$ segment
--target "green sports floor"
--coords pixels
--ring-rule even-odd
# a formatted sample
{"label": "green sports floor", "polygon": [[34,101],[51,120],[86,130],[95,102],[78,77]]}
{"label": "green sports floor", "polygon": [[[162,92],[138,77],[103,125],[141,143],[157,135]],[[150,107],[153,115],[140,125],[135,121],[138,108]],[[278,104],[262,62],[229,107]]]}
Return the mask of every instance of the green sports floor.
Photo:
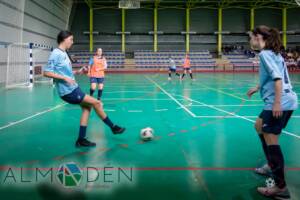
{"label": "green sports floor", "polygon": [[[108,199],[165,199],[182,199],[255,200],[266,199],[256,193],[256,187],[265,185],[265,178],[254,174],[252,169],[264,163],[263,152],[253,127],[255,119],[262,109],[262,102],[257,93],[250,101],[245,94],[248,88],[255,86],[258,81],[258,75],[239,73],[234,74],[210,73],[198,73],[194,82],[187,76],[181,84],[173,75],[173,81],[167,81],[167,74],[107,74],[103,96],[104,109],[113,121],[127,128],[124,134],[115,136],[98,118],[93,110],[91,114],[87,132],[88,138],[97,143],[97,147],[89,149],[84,148],[78,149],[74,147],[78,132],[81,109],[77,106],[65,104],[58,96],[55,88],[48,84],[37,84],[32,88],[0,89],[0,199]],[[287,182],[293,199],[300,199],[300,128],[299,123],[300,111],[296,110],[280,140],[285,157]],[[73,162],[82,169],[82,175],[86,176],[88,166],[95,167],[99,176],[97,181],[88,183],[83,177],[77,188],[64,188],[56,179],[56,170],[53,175],[53,183],[47,177],[42,181],[37,181],[34,175],[36,168],[46,171],[51,168],[57,169],[60,164]],[[120,182],[116,175],[116,170],[111,170],[110,182],[104,180],[102,170],[106,166],[133,170],[130,179],[123,178]],[[149,142],[140,142],[139,133],[143,127],[153,127],[155,138]],[[78,75],[77,80],[83,90],[89,92],[88,77]],[[300,75],[292,74],[291,78],[296,92],[300,94]]]}

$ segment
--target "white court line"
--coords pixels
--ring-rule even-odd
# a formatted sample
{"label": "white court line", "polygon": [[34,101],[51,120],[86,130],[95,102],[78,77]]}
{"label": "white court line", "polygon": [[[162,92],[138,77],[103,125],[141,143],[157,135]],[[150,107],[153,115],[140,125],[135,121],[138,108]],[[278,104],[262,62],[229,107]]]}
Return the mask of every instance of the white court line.
{"label": "white court line", "polygon": [[157,92],[152,90],[146,91],[140,91],[128,90],[124,91],[126,90],[123,91],[124,90],[119,91],[112,91],[108,92],[110,91],[104,93],[110,93],[108,94],[115,93],[155,93],[153,92],[157,93]]}
{"label": "white court line", "polygon": [[115,112],[117,110],[108,109],[104,109],[104,111],[109,112]]}
{"label": "white court line", "polygon": [[[201,116],[196,116],[196,118],[241,118],[238,116],[218,116],[214,115],[216,116],[211,115],[205,116],[199,115]],[[256,118],[259,116],[247,116],[241,115],[241,117],[252,118]],[[293,116],[290,118],[300,118],[300,116]]]}
{"label": "white court line", "polygon": [[[255,120],[253,120],[243,116],[235,114],[236,113],[229,112],[225,110],[218,108],[214,106],[209,105],[196,100],[191,99],[191,98],[180,95],[176,95],[174,96],[179,96],[185,98],[190,101],[195,102],[200,104],[205,105],[208,107],[221,112],[228,114],[232,116],[234,116],[238,118],[243,119],[250,122],[255,123]],[[290,132],[286,131],[283,130],[282,132],[286,134],[294,137],[298,139],[300,139],[300,136]]]}
{"label": "white court line", "polygon": [[[156,99],[158,98],[153,99],[139,98],[104,98],[101,100],[105,101],[114,100],[124,100],[139,101],[172,101],[172,99]],[[181,100],[185,100],[183,99],[178,99]]]}
{"label": "white court line", "polygon": [[10,127],[23,122],[27,120],[31,119],[44,114],[50,112],[66,105],[68,103],[65,103],[58,105],[52,108],[45,110],[41,112],[35,113],[37,114],[32,115],[20,120],[13,122],[10,123],[1,127],[0,126],[0,130],[2,130],[6,128]]}
{"label": "white court line", "polygon": [[181,107],[189,114],[193,117],[197,116],[187,108],[176,99],[170,94],[165,90],[157,83],[153,80],[147,76],[145,77],[157,87],[164,93],[169,97],[176,103]]}
{"label": "white court line", "polygon": [[211,87],[201,83],[200,83],[196,85],[202,86],[216,92],[230,96],[241,100],[248,101],[260,101],[262,100],[247,99],[243,98],[233,94],[226,92],[222,90]]}
{"label": "white court line", "polygon": [[[129,87],[140,88],[153,88],[153,86],[151,85],[147,86],[143,85],[133,85]],[[105,88],[111,88],[109,87],[114,88],[121,88],[125,85],[120,84],[119,86],[115,85],[105,85]]]}
{"label": "white court line", "polygon": [[[210,106],[221,107],[238,107],[242,105],[239,104],[231,104],[233,105],[229,104],[216,104],[214,105],[210,104]],[[243,105],[243,107],[262,107],[265,105],[261,104],[250,104],[246,105]],[[206,105],[185,105],[188,107],[206,107]],[[298,103],[299,104],[300,106],[300,103]]]}
{"label": "white court line", "polygon": [[[218,105],[218,104],[213,105],[209,104],[210,106],[221,107],[239,107],[242,105],[238,104],[231,104],[233,105],[227,104],[222,104]],[[265,106],[262,104],[251,104],[247,105],[243,105],[243,107],[256,107]],[[186,105],[189,107],[206,107],[206,105]]]}
{"label": "white court line", "polygon": [[128,110],[128,112],[133,113],[139,113],[144,111],[141,110]]}
{"label": "white court line", "polygon": [[168,111],[168,109],[156,109],[155,111],[157,112]]}

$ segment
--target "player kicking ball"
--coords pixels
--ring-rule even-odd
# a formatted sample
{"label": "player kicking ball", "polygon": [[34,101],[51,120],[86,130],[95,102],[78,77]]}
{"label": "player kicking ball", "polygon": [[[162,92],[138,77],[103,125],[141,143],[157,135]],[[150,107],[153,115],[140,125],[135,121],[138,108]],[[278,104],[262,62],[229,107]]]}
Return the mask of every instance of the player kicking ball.
{"label": "player kicking ball", "polygon": [[76,147],[93,147],[97,144],[86,139],[86,132],[89,116],[92,108],[94,109],[98,116],[108,126],[109,126],[113,134],[120,134],[124,132],[125,128],[120,127],[112,122],[103,110],[103,108],[100,100],[98,100],[82,92],[75,80],[74,74],[73,74],[71,62],[68,56],[66,51],[72,47],[73,43],[73,34],[68,31],[61,31],[57,37],[58,48],[55,48],[52,52],[49,58],[48,63],[44,71],[44,76],[51,78],[55,80],[57,90],[59,95],[61,99],[68,103],[73,104],[79,105],[81,107],[82,111],[80,122],[79,136],[75,144]]}
{"label": "player kicking ball", "polygon": [[284,159],[279,142],[279,137],[282,131],[286,126],[294,110],[296,110],[298,106],[297,96],[293,90],[286,65],[283,58],[280,53],[282,45],[279,30],[265,26],[258,26],[250,35],[250,44],[253,49],[260,50],[259,57],[260,58],[259,73],[260,80],[258,86],[249,90],[247,94],[249,98],[255,93],[259,91],[264,102],[264,106],[263,110],[257,119],[255,125],[255,127],[261,141],[263,149],[267,162],[264,166],[255,170],[259,175],[269,175],[271,173],[275,181],[274,186],[268,187],[258,187],[257,191],[261,194],[268,197],[276,199],[290,199],[290,194],[285,181],[284,163]]}

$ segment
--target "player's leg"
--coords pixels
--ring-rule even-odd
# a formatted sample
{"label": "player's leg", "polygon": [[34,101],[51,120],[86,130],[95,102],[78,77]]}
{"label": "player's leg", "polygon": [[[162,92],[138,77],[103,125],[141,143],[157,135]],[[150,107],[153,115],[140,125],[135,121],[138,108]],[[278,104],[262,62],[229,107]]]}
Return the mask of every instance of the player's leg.
{"label": "player's leg", "polygon": [[171,69],[169,69],[168,74],[168,80],[171,80],[171,73],[172,73]]}
{"label": "player's leg", "polygon": [[102,96],[104,85],[104,78],[99,78],[98,85],[98,94],[97,99],[100,100]]}
{"label": "player's leg", "polygon": [[192,71],[193,70],[189,69],[189,74],[191,79],[193,80],[193,76]]}
{"label": "player's leg", "polygon": [[185,68],[181,77],[181,79],[182,81],[185,75],[186,75],[187,71]]}
{"label": "player's leg", "polygon": [[92,77],[90,79],[90,96],[94,96],[93,95],[96,89],[97,84],[95,83],[97,82],[96,78]]}
{"label": "player's leg", "polygon": [[89,106],[80,105],[82,109],[81,119],[80,120],[80,124],[79,135],[75,145],[77,146],[75,147],[89,147],[96,146],[96,143],[91,142],[86,139],[86,132],[88,123],[89,115],[90,115],[91,107]]}
{"label": "player's leg", "polygon": [[101,101],[98,100],[86,94],[82,102],[81,101],[81,105],[87,106],[91,106],[95,111],[96,113],[102,120],[107,126],[109,126],[114,134],[119,134],[124,132],[125,130],[125,128],[119,127],[120,126],[114,124],[109,118],[104,111],[102,105]]}
{"label": "player's leg", "polygon": [[270,167],[268,163],[269,162],[268,155],[267,144],[264,138],[264,136],[262,132],[263,121],[262,118],[258,117],[256,120],[255,127],[255,129],[258,135],[261,142],[262,148],[267,162],[261,167],[255,169],[255,172],[261,175],[270,175],[271,171]]}
{"label": "player's leg", "polygon": [[283,111],[281,118],[275,118],[271,110],[269,111],[265,111],[262,117],[263,121],[262,131],[265,140],[267,144],[267,148],[269,161],[272,172],[272,176],[275,181],[275,186],[271,187],[259,187],[258,192],[266,196],[273,197],[279,199],[290,199],[290,194],[287,188],[285,179],[284,164],[284,157],[279,144],[279,136],[282,130],[286,125],[292,114],[292,111]]}

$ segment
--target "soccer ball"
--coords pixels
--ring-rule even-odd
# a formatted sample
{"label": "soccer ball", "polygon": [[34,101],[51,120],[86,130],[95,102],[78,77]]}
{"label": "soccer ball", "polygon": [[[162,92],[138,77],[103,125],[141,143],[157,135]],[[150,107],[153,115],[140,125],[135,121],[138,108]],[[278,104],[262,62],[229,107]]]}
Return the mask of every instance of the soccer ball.
{"label": "soccer ball", "polygon": [[144,141],[148,141],[152,140],[154,136],[153,135],[154,132],[152,128],[148,127],[147,128],[141,129],[140,134],[141,139]]}
{"label": "soccer ball", "polygon": [[275,182],[273,178],[267,178],[265,182],[267,187],[270,188],[274,187],[275,186]]}

